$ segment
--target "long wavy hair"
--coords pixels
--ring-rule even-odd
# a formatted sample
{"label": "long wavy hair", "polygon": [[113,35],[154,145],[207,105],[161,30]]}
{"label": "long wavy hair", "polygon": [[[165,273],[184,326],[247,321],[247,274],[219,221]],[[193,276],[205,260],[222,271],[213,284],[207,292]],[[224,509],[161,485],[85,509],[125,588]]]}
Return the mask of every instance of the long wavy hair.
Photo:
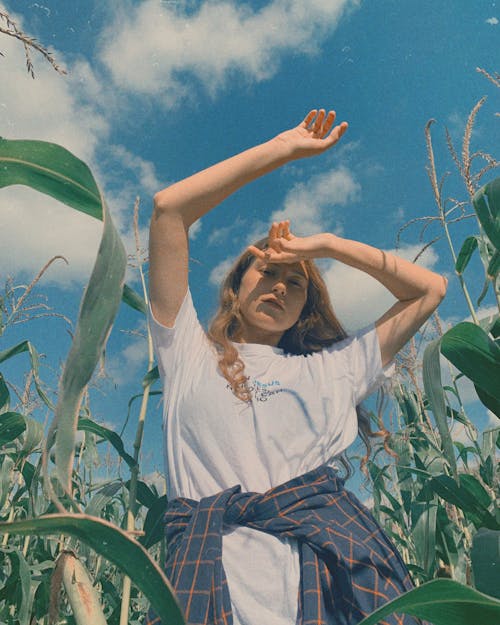
{"label": "long wavy hair", "polygon": [[[240,311],[239,292],[242,277],[256,257],[246,249],[235,262],[223,282],[220,291],[219,307],[210,324],[207,334],[219,354],[218,366],[235,396],[246,402],[252,401],[251,393],[247,385],[244,364],[233,342],[240,342],[243,330],[242,316]],[[308,277],[306,302],[296,323],[284,332],[277,346],[289,354],[304,355],[319,351],[348,336],[334,313],[326,285],[314,261],[306,259],[303,263]],[[362,469],[366,466],[371,450],[370,437],[383,437],[385,448],[389,432],[383,427],[380,417],[378,425],[380,429],[376,431],[371,430],[370,414],[359,404],[356,409],[358,417],[359,434],[365,445],[366,453],[361,462]],[[269,246],[267,236],[253,244],[259,249],[264,250]],[[351,467],[342,455],[340,459],[349,477],[351,473]]]}

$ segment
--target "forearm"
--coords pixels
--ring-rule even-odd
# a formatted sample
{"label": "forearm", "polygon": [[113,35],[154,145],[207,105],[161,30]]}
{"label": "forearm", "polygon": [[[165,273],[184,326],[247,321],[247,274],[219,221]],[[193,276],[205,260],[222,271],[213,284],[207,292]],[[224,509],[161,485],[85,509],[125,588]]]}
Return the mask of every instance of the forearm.
{"label": "forearm", "polygon": [[423,297],[435,298],[438,303],[444,296],[446,289],[446,279],[442,276],[390,253],[357,241],[341,238],[334,235],[326,235],[325,255],[365,272],[375,278],[382,284],[400,301],[404,302]]}
{"label": "forearm", "polygon": [[181,214],[187,228],[237,190],[246,184],[272,171],[290,160],[291,156],[288,146],[278,139],[274,138],[205,169],[158,192],[154,197],[155,211],[166,211]]}

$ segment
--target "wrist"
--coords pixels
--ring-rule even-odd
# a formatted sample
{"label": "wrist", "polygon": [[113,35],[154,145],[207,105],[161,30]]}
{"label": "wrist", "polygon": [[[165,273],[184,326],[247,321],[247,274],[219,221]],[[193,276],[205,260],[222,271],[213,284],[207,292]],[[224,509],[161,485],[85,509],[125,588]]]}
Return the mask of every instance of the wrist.
{"label": "wrist", "polygon": [[294,148],[290,142],[284,137],[280,134],[271,139],[268,143],[271,145],[273,150],[276,154],[283,162],[283,164],[299,158],[299,156]]}
{"label": "wrist", "polygon": [[339,247],[339,243],[341,242],[341,238],[331,233],[324,233],[321,235],[323,239],[322,246],[322,257],[329,258],[336,259]]}

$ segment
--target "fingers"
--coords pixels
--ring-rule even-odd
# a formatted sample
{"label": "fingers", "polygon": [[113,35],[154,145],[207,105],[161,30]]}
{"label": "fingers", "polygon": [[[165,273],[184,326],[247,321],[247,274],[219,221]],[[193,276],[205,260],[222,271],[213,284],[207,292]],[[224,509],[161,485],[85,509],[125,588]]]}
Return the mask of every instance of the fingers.
{"label": "fingers", "polygon": [[306,116],[301,124],[306,129],[315,117],[318,111],[316,109],[312,109]]}
{"label": "fingers", "polygon": [[333,127],[336,117],[335,111],[331,110],[326,113],[325,109],[312,109],[304,119],[301,126],[312,132],[318,137],[322,139],[328,138],[330,140],[338,141],[345,132],[348,126],[346,122],[342,122],[340,125]]}
{"label": "fingers", "polygon": [[347,130],[348,126],[347,122],[343,122],[335,127],[326,138],[325,138],[330,145],[332,145],[339,141],[339,140]]}
{"label": "fingers", "polygon": [[273,222],[269,230],[268,238],[269,238],[269,246],[276,249],[280,248],[280,239],[290,240],[293,236],[290,231],[290,220],[285,220],[278,222]]}

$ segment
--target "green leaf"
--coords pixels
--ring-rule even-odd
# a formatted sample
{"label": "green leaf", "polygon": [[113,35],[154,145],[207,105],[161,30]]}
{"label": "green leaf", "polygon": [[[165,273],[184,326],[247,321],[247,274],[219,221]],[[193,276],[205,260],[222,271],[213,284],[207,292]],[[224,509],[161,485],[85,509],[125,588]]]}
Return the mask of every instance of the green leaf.
{"label": "green leaf", "polygon": [[0,412],[9,410],[10,399],[10,395],[9,390],[5,382],[2,374],[0,372]]}
{"label": "green leaf", "polygon": [[13,481],[13,474],[15,463],[11,455],[0,456],[0,510],[2,510],[6,502],[10,492],[12,491],[14,486]]}
{"label": "green leaf", "polygon": [[489,331],[494,338],[496,338],[500,337],[500,315],[496,315],[496,317],[489,329]]}
{"label": "green leaf", "polygon": [[434,625],[497,625],[500,621],[500,601],[481,593],[474,589],[452,580],[437,578],[405,593],[399,597],[389,602],[358,623],[358,625],[376,625],[386,616],[394,612],[407,614],[430,621]]}
{"label": "green leaf", "polygon": [[125,250],[117,232],[112,223],[106,206],[103,201],[104,223],[104,231],[94,268],[83,298],[71,349],[65,364],[61,380],[59,399],[55,412],[56,436],[56,461],[58,478],[69,493],[71,488],[71,475],[74,453],[75,433],[78,417],[78,411],[83,392],[98,362],[109,334],[120,303],[126,264]]}
{"label": "green leaf", "polygon": [[154,368],[147,372],[147,373],[144,377],[142,383],[143,388],[145,388],[149,386],[159,379],[159,373],[158,366],[155,366]]}
{"label": "green leaf", "polygon": [[125,450],[123,442],[119,435],[114,431],[86,418],[79,418],[77,429],[93,433],[108,441],[115,449],[122,458],[123,458],[130,468],[134,467],[136,463],[133,457],[128,454]]}
{"label": "green leaf", "polygon": [[498,574],[500,569],[500,531],[490,530],[482,527],[474,536],[472,542],[471,559],[474,578],[474,584],[477,589],[482,592],[500,599],[500,587]]}
{"label": "green leaf", "polygon": [[146,315],[147,313],[147,305],[144,299],[130,287],[126,284],[124,284],[122,297],[122,301],[124,302],[132,308]]}
{"label": "green leaf", "polygon": [[12,572],[0,592],[0,600],[6,600],[10,603],[14,600],[18,609],[17,616],[20,625],[29,625],[32,599],[30,603],[30,593],[31,579],[29,567],[21,551],[15,548],[7,547],[3,547],[10,560]]}
{"label": "green leaf", "polygon": [[500,250],[500,177],[485,185],[476,192],[473,199],[473,205],[482,226],[486,234],[497,250]]}
{"label": "green leaf", "polygon": [[102,210],[100,192],[87,165],[61,146],[48,142],[28,140],[8,140],[0,138],[0,188],[16,184],[25,185],[44,193],[74,208],[98,219],[102,219]]}
{"label": "green leaf", "polygon": [[429,342],[426,347],[423,358],[423,379],[425,392],[435,418],[441,440],[442,448],[451,470],[454,476],[457,477],[457,469],[452,438],[448,426],[446,410],[445,397],[441,378],[440,349],[442,352],[442,337]]}
{"label": "green leaf", "polygon": [[[149,509],[154,505],[158,498],[148,485],[142,480],[138,480],[136,486],[136,498],[139,503],[145,507]],[[129,480],[125,483],[125,487],[130,491],[130,485],[131,481]]]}
{"label": "green leaf", "polygon": [[473,253],[478,247],[478,240],[477,236],[469,236],[464,241],[461,248],[456,261],[455,268],[457,274],[460,275],[463,273],[468,264]]}
{"label": "green leaf", "polygon": [[45,535],[67,534],[79,539],[122,570],[148,599],[161,620],[170,625],[185,625],[181,610],[177,603],[172,589],[168,580],[163,572],[141,545],[122,530],[105,520],[81,514],[53,514],[29,520],[16,521],[12,523],[0,523],[0,532],[7,533]]}
{"label": "green leaf", "polygon": [[500,399],[493,397],[488,393],[478,386],[474,385],[477,394],[482,404],[490,410],[495,415],[500,418]]}
{"label": "green leaf", "polygon": [[461,322],[445,333],[441,339],[441,352],[456,368],[467,376],[475,384],[496,400],[500,400],[500,386],[498,382],[500,378],[500,347],[478,326],[469,322]]}
{"label": "green leaf", "polygon": [[7,412],[0,414],[0,447],[4,446],[4,445],[17,439],[26,429],[26,424],[24,415],[14,412]]}
{"label": "green leaf", "polygon": [[496,250],[490,261],[488,265],[487,271],[487,275],[490,280],[494,280],[498,274],[500,270],[500,250]]}
{"label": "green leaf", "polygon": [[[463,473],[460,477],[460,484],[458,484],[450,477],[446,475],[442,475],[434,477],[430,480],[430,485],[433,490],[438,496],[461,509],[472,523],[478,528],[483,526],[492,529],[499,529],[499,525],[494,517],[489,511],[486,506],[482,504],[483,499],[479,490],[469,481],[463,480]],[[483,490],[481,485],[477,482],[477,485]]]}
{"label": "green leaf", "polygon": [[428,576],[432,576],[436,553],[435,549],[436,537],[437,502],[413,502],[411,507],[412,525],[413,525],[412,532],[413,540],[418,557],[417,560],[423,567]]}
{"label": "green leaf", "polygon": [[41,444],[43,437],[43,425],[31,417],[25,416],[26,430],[25,434],[23,438],[22,453],[26,456],[30,455]]}
{"label": "green leaf", "polygon": [[85,514],[91,516],[96,516],[100,515],[102,510],[122,487],[122,483],[119,481],[114,481],[107,484],[97,491],[87,505],[85,509]]}
{"label": "green leaf", "polygon": [[39,358],[38,353],[35,348],[30,342],[26,340],[12,347],[0,352],[0,363],[5,361],[21,353],[27,352],[29,353],[32,367],[35,384],[38,394],[44,403],[52,410],[55,409],[51,401],[50,401],[41,387],[39,376]]}
{"label": "green leaf", "polygon": [[139,540],[144,547],[148,549],[163,539],[165,535],[165,531],[164,518],[167,505],[167,499],[166,495],[163,495],[155,501],[155,502],[148,510],[143,526],[144,536],[139,537]]}
{"label": "green leaf", "polygon": [[65,149],[55,144],[38,141],[10,141],[2,139],[0,143],[0,187],[18,184],[27,185],[60,201],[75,209],[98,219],[102,219],[104,223],[102,238],[93,270],[82,300],[71,348],[65,363],[60,384],[59,396],[52,428],[56,430],[56,469],[59,480],[68,494],[71,489],[71,475],[75,445],[75,436],[79,408],[84,390],[102,353],[121,300],[126,262],[126,254],[101,193],[87,165]]}

